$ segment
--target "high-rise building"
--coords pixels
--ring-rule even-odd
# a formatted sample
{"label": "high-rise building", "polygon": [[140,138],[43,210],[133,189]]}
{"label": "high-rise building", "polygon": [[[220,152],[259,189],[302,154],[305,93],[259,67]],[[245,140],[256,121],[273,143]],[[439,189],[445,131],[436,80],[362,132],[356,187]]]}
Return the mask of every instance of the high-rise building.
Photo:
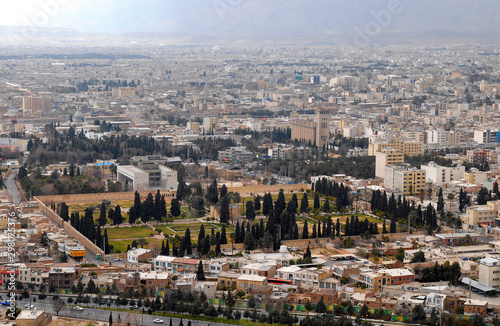
{"label": "high-rise building", "polygon": [[28,114],[40,114],[47,113],[50,111],[52,104],[52,99],[48,98],[25,97],[23,97],[23,113]]}

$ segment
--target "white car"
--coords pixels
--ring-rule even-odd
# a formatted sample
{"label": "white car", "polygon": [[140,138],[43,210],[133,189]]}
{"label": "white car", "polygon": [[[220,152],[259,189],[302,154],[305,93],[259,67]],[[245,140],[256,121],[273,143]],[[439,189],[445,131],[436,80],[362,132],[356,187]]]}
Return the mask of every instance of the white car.
{"label": "white car", "polygon": [[82,311],[83,309],[83,308],[79,306],[75,306],[73,309],[77,311]]}
{"label": "white car", "polygon": [[27,309],[31,309],[35,308],[34,305],[26,304],[24,307]]}
{"label": "white car", "polygon": [[154,319],[153,322],[155,323],[162,324],[163,322],[163,320],[158,318],[156,319]]}

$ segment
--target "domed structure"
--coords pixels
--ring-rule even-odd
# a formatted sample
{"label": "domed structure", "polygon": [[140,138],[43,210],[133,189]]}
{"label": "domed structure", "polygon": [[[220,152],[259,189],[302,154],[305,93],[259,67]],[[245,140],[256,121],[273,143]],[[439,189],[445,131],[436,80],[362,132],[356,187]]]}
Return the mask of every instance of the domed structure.
{"label": "domed structure", "polygon": [[77,110],[75,113],[74,118],[73,116],[73,121],[78,123],[80,122],[84,122],[84,117],[82,113],[80,112],[82,111]]}
{"label": "domed structure", "polygon": [[215,45],[212,50],[214,51],[212,52],[218,52],[222,49],[221,48],[219,45]]}

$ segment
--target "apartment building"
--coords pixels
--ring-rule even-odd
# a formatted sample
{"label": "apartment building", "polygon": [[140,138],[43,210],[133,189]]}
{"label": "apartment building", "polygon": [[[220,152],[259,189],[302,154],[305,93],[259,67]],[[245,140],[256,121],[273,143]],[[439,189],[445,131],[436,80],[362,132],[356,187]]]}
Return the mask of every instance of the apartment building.
{"label": "apartment building", "polygon": [[50,110],[52,106],[52,99],[48,98],[27,97],[23,97],[23,113],[28,114],[39,114],[48,113]]}
{"label": "apartment building", "polygon": [[438,165],[433,162],[430,162],[426,165],[422,165],[421,168],[426,174],[426,182],[433,183],[437,185],[440,185],[454,181],[457,181],[463,178],[465,173],[465,166],[450,167],[446,167]]}
{"label": "apartment building", "polygon": [[388,166],[392,166],[402,164],[404,163],[404,154],[398,150],[392,149],[383,149],[376,152],[375,157],[376,155],[376,167],[375,176],[379,178],[385,178],[385,168]]}
{"label": "apartment building", "polygon": [[466,208],[466,212],[465,216],[462,216],[462,223],[466,225],[470,228],[477,225],[485,225],[489,226],[497,224],[495,220],[499,217],[498,216],[500,205],[500,201],[488,201],[486,205],[477,205]]}
{"label": "apartment building", "polygon": [[403,153],[403,155],[411,156],[422,155],[424,154],[423,147],[423,142],[417,141],[404,141],[400,139],[397,139],[391,142],[373,142],[369,144],[368,153],[369,156],[375,156],[377,152],[383,149],[388,149],[388,148],[396,150]]}
{"label": "apartment building", "polygon": [[500,132],[498,131],[493,131],[489,129],[485,129],[487,130],[474,130],[474,139],[473,137],[474,142],[481,144],[497,143],[500,142]]}
{"label": "apartment building", "polygon": [[393,269],[389,269],[381,270],[378,273],[387,277],[387,283],[391,285],[398,285],[406,283],[410,283],[414,281],[414,275],[410,270],[403,268],[397,268]]}
{"label": "apartment building", "polygon": [[241,273],[244,275],[255,275],[262,276],[270,278],[273,278],[276,272],[276,265],[274,264],[256,263],[251,264],[245,265],[241,267]]}
{"label": "apartment building", "polygon": [[385,170],[384,187],[393,191],[403,193],[404,195],[408,195],[417,194],[421,191],[425,191],[426,181],[426,171],[412,168],[397,166],[388,166]]}
{"label": "apartment building", "polygon": [[315,268],[303,268],[295,265],[293,266],[283,267],[277,270],[277,278],[286,280],[290,280],[295,285],[306,288],[318,287],[319,281],[330,276],[330,274],[323,270]]}
{"label": "apartment building", "polygon": [[490,257],[480,259],[478,268],[479,272],[479,276],[478,281],[483,284],[489,287],[496,289],[500,288],[500,260]]}

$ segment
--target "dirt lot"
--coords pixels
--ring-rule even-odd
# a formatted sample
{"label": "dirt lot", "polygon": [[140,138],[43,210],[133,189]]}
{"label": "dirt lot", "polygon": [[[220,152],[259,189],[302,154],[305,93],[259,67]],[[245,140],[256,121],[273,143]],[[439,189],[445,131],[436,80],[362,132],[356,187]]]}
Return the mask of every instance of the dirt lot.
{"label": "dirt lot", "polygon": [[109,324],[107,322],[103,322],[87,320],[74,319],[70,318],[60,317],[54,317],[53,321],[48,325],[53,326],[86,326],[90,324],[97,326],[105,326]]}

